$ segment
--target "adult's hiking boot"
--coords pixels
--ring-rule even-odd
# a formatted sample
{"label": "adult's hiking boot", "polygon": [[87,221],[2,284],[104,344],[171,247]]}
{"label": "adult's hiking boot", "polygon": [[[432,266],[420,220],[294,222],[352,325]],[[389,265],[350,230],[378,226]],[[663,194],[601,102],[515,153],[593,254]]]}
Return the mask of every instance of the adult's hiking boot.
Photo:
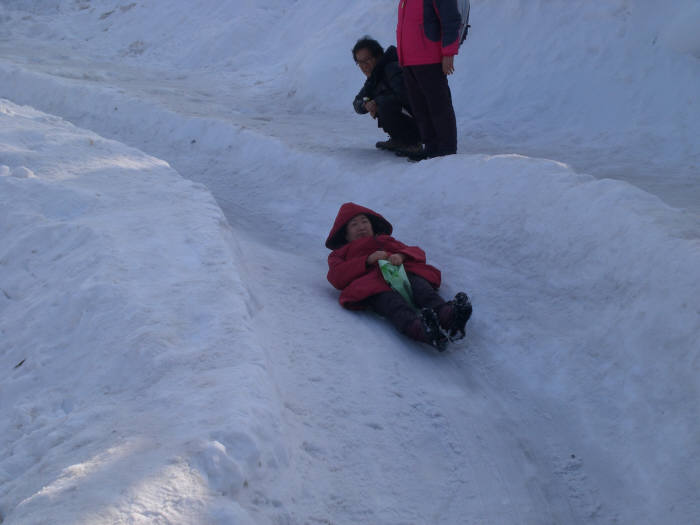
{"label": "adult's hiking boot", "polygon": [[398,156],[405,157],[409,160],[416,161],[423,160],[428,158],[427,152],[422,144],[418,143],[419,144],[410,145],[394,150],[394,153]]}
{"label": "adult's hiking boot", "polygon": [[383,141],[379,141],[375,143],[376,148],[383,150],[392,151],[396,151],[406,146],[405,144],[392,138],[387,139],[389,140]]}

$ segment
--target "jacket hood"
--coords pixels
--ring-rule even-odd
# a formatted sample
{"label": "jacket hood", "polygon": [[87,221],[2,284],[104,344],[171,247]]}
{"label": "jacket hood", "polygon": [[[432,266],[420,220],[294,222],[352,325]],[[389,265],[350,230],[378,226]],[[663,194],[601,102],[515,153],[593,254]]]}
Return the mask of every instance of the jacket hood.
{"label": "jacket hood", "polygon": [[392,234],[393,229],[392,225],[380,214],[366,207],[350,202],[343,204],[340,208],[332,228],[325,242],[325,246],[331,250],[335,250],[348,243],[345,238],[345,227],[350,220],[357,215],[362,214],[366,215],[370,220],[375,235],[379,235],[383,234],[388,235]]}
{"label": "jacket hood", "polygon": [[397,48],[391,44],[385,51],[380,60],[383,64],[390,62],[398,62],[398,57]]}
{"label": "jacket hood", "polygon": [[372,82],[376,83],[383,77],[384,73],[385,66],[389,63],[394,62],[398,62],[398,56],[396,47],[392,45],[387,48],[377,62],[370,76]]}

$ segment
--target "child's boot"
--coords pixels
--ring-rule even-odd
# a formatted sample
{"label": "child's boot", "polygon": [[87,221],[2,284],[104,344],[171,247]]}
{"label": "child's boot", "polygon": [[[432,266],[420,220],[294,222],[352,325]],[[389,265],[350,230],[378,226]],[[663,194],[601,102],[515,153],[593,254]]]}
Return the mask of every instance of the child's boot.
{"label": "child's boot", "polygon": [[429,344],[441,352],[445,350],[449,341],[445,333],[441,330],[437,314],[430,308],[423,308],[420,313],[419,317],[410,323],[406,332],[408,336],[415,340]]}
{"label": "child's boot", "polygon": [[451,342],[461,339],[465,336],[465,326],[472,313],[472,306],[466,293],[460,292],[450,301],[438,308],[440,325],[447,334]]}

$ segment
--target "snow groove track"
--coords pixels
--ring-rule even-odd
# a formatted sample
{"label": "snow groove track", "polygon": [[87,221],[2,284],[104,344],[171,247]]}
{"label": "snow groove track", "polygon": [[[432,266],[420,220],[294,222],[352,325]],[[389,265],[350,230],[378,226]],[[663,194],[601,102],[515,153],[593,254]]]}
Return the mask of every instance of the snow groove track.
{"label": "snow groove track", "polygon": [[[256,315],[256,331],[263,346],[277,350],[270,360],[275,363],[277,383],[282,387],[292,440],[292,469],[301,476],[301,507],[309,509],[309,517],[334,523],[580,523],[566,502],[570,494],[559,494],[556,481],[543,488],[536,475],[546,474],[549,458],[536,457],[537,451],[525,449],[518,427],[504,404],[510,402],[508,394],[501,400],[483,379],[487,372],[471,354],[480,351],[478,343],[470,352],[465,345],[454,354],[441,356],[412,343],[396,341],[397,335],[372,315],[351,315],[337,308],[333,294],[320,294],[320,300],[299,303],[297,295],[289,293],[290,277],[298,294],[315,288],[326,266],[288,252],[282,252],[265,245],[257,245],[253,258],[266,261],[283,259],[288,262],[283,272],[276,272],[271,266],[261,265],[250,277],[260,295],[280,298],[275,305],[264,305]],[[587,488],[570,486],[564,491],[576,493]]]}

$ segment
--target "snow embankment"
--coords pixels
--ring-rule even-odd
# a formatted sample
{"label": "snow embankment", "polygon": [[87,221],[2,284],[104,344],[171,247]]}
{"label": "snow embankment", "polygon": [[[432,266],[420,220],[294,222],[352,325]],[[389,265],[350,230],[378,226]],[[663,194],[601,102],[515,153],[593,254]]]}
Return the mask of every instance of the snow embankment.
{"label": "snow embankment", "polygon": [[[513,152],[565,161],[579,171],[636,182],[649,189],[658,173],[692,190],[700,159],[696,137],[700,135],[699,100],[700,70],[697,22],[700,12],[696,0],[677,0],[661,14],[652,0],[604,2],[515,0],[507,3],[472,1],[471,33],[456,59],[456,73],[450,80],[457,115],[461,151]],[[30,68],[52,70],[60,77],[63,67],[51,67],[58,57],[87,66],[91,61],[147,69],[154,64],[166,70],[212,76],[205,90],[220,90],[230,98],[230,106],[249,106],[248,93],[240,95],[239,82],[250,82],[273,114],[286,111],[338,113],[351,111],[350,102],[363,81],[349,53],[355,40],[368,32],[386,46],[395,43],[396,3],[356,0],[351,11],[342,3],[327,3],[322,10],[313,0],[303,0],[292,5],[280,0],[223,4],[207,0],[165,4],[129,4],[117,8],[107,0],[96,0],[83,6],[64,0],[40,6],[30,1],[14,1],[6,7],[0,37],[6,34],[5,56],[18,55],[12,45],[46,46],[32,53]],[[84,70],[84,83],[110,77],[113,67],[99,71]],[[674,192],[673,202],[690,208],[694,202]],[[3,87],[0,96],[19,100],[9,87]],[[258,41],[254,34],[277,34],[277,38]],[[3,85],[10,80],[0,71]],[[228,94],[223,86],[236,86]]]}
{"label": "snow embankment", "polygon": [[[284,447],[278,440],[278,399],[268,374],[265,349],[256,343],[249,327],[256,308],[240,273],[238,247],[232,231],[209,192],[203,186],[182,179],[167,163],[77,128],[59,119],[0,99],[0,333],[2,337],[0,380],[0,520],[11,515],[13,523],[50,521],[56,523],[129,521],[138,514],[160,515],[169,522],[246,522],[245,512],[234,503],[244,485],[255,490],[256,483],[286,462]],[[216,506],[216,494],[228,501],[225,506]]]}

